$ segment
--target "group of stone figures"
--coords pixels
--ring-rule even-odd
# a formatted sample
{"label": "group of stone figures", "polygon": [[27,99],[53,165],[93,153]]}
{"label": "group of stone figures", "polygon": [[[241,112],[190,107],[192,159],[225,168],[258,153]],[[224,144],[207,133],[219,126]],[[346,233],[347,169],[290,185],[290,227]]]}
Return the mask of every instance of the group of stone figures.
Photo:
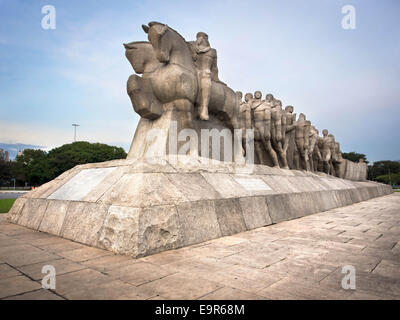
{"label": "group of stone figures", "polygon": [[297,119],[293,106],[289,105],[283,109],[281,101],[274,98],[272,94],[267,94],[264,101],[262,98],[262,94],[259,90],[253,94],[247,93],[242,101],[242,92],[238,91],[237,95],[240,102],[239,113],[237,117],[239,129],[242,129],[243,135],[242,143],[244,150],[249,149],[245,147],[249,142],[246,134],[246,130],[253,129],[255,154],[259,163],[287,169],[294,169],[312,171],[322,171],[328,174],[339,176],[339,168],[342,161],[342,157],[339,144],[332,134],[328,134],[328,130],[323,130],[323,137],[319,137],[319,132],[306,117],[302,112]]}
{"label": "group of stone figures", "polygon": [[[195,41],[187,41],[177,32],[168,26],[157,21],[141,26],[148,35],[149,42],[141,41],[125,44],[126,56],[137,74],[131,75],[127,84],[127,90],[134,109],[141,117],[128,158],[137,156],[147,150],[163,147],[167,142],[167,138],[158,137],[157,142],[143,141],[142,134],[152,128],[165,128],[167,122],[173,120],[178,121],[178,130],[188,128],[196,130],[213,127],[236,129],[242,129],[244,154],[249,144],[254,142],[255,158],[256,163],[289,169],[320,171],[330,174],[340,176],[339,169],[342,159],[339,144],[327,130],[323,130],[323,137],[319,137],[319,132],[306,118],[304,114],[300,114],[297,120],[292,106],[288,106],[283,110],[281,101],[274,98],[271,94],[267,94],[263,101],[261,91],[255,91],[254,96],[248,92],[242,101],[242,92],[235,92],[218,78],[217,51],[210,46],[208,35],[203,32],[198,32]],[[246,132],[253,128],[254,140],[250,141]]]}

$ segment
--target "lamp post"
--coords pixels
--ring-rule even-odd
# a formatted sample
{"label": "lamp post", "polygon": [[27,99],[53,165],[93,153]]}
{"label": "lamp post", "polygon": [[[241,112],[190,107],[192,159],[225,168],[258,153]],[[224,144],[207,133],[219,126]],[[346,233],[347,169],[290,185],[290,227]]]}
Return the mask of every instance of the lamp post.
{"label": "lamp post", "polygon": [[73,127],[74,125],[74,142],[76,142],[76,128],[81,125],[77,124],[72,124]]}

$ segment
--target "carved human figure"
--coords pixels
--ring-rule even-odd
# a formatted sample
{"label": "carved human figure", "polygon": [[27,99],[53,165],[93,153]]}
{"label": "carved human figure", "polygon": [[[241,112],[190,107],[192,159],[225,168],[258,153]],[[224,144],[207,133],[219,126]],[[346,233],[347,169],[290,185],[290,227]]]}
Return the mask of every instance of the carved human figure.
{"label": "carved human figure", "polygon": [[299,169],[299,157],[296,143],[295,142],[296,115],[294,112],[294,106],[288,106],[285,108],[287,132],[285,135],[285,141],[284,146],[286,149],[286,153],[288,164],[291,169]]}
{"label": "carved human figure", "polygon": [[[294,138],[295,130],[294,132],[295,126],[295,122],[296,114],[293,114],[294,108],[294,107],[290,105],[285,107],[285,110],[283,115],[285,118],[286,126],[284,142],[283,147],[283,151],[286,157],[288,163],[294,164],[293,163],[293,145],[291,149],[289,147],[291,143],[294,144]],[[290,168],[289,164],[288,165]]]}
{"label": "carved human figure", "polygon": [[331,150],[330,170],[330,174],[335,176],[337,175],[336,168],[337,170],[336,163],[338,159],[338,155],[336,149],[336,142],[333,134],[328,134],[328,136],[331,140],[330,144]]}
{"label": "carved human figure", "polygon": [[300,168],[305,170],[309,170],[308,152],[309,140],[309,134],[310,122],[306,120],[305,114],[301,113],[296,123],[295,136],[296,145],[299,153],[299,156]]}
{"label": "carved human figure", "polygon": [[271,133],[271,138],[273,147],[279,156],[281,162],[284,169],[289,169],[286,156],[286,152],[284,149],[285,138],[286,132],[286,117],[285,113],[282,108],[282,104],[280,100],[276,100],[271,111],[272,128]]}
{"label": "carved human figure", "polygon": [[339,142],[335,142],[334,147],[335,153],[334,164],[336,175],[337,176],[341,178],[342,178],[341,169],[340,171],[340,166],[343,161],[341,150],[340,151],[340,146]]}
{"label": "carved human figure", "polygon": [[238,91],[237,93],[239,104],[239,110],[237,118],[238,122],[238,129],[242,129],[242,137],[243,155],[245,155],[245,150],[248,150],[247,146],[247,142],[248,143],[246,134],[247,130],[252,128],[251,108],[251,104],[252,100],[253,97],[251,93],[247,93],[245,96],[245,101],[242,101],[242,92]]}
{"label": "carved human figure", "polygon": [[323,171],[328,174],[330,174],[331,170],[332,149],[332,139],[328,134],[328,130],[324,128],[323,132],[322,145],[322,153],[323,167]]}
{"label": "carved human figure", "polygon": [[322,161],[322,157],[319,148],[319,140],[320,140],[318,128],[317,130],[315,126],[311,126],[310,131],[310,145],[308,153],[309,155],[310,169],[313,171],[318,171],[320,161]]}
{"label": "carved human figure", "polygon": [[[255,134],[261,143],[265,151],[272,161],[272,165],[275,167],[279,167],[279,162],[275,151],[272,146],[271,141],[271,112],[274,101],[273,95],[269,94],[267,95],[265,100],[261,101],[261,92],[257,91],[257,96],[261,102],[260,104],[255,103],[256,107],[253,109],[254,125]],[[256,148],[256,152],[262,154],[265,153],[261,151]],[[262,156],[260,154],[259,158]]]}
{"label": "carved human figure", "polygon": [[208,39],[208,35],[203,32],[198,32],[196,36],[196,41],[189,42],[192,52],[194,62],[196,67],[198,71],[199,83],[200,86],[199,91],[199,97],[198,101],[199,107],[199,116],[201,120],[209,120],[208,107],[210,99],[211,93],[211,81],[220,82],[218,78],[217,55],[217,51],[210,46]]}

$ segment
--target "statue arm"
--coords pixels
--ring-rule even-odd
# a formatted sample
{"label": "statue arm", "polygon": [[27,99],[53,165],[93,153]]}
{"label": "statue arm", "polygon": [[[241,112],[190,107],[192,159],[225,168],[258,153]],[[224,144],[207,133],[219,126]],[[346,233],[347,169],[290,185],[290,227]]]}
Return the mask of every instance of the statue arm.
{"label": "statue arm", "polygon": [[292,125],[287,125],[286,128],[286,132],[288,132],[292,131],[295,127],[297,125],[293,124],[290,124]]}

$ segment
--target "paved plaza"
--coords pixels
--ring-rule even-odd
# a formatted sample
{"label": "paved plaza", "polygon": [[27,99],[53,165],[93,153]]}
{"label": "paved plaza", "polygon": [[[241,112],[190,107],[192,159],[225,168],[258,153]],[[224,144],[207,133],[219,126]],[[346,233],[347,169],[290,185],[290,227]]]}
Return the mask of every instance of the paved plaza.
{"label": "paved plaza", "polygon": [[[0,216],[0,299],[7,299],[400,299],[400,192],[390,195],[253,230],[172,251],[168,251],[138,259],[118,255],[51,235],[8,223],[4,214]],[[55,291],[42,289],[42,268],[45,264],[54,266],[57,274]],[[344,266],[354,266],[356,271],[356,289],[343,289],[341,283],[346,274],[341,273]]]}

